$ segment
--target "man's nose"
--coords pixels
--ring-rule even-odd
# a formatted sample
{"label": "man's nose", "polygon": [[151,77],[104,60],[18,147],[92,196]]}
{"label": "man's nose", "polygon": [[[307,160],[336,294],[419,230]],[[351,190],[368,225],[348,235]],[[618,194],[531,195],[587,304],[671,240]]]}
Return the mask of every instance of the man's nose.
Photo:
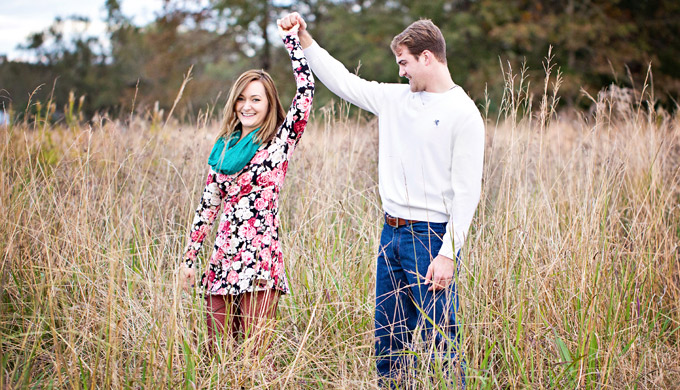
{"label": "man's nose", "polygon": [[406,71],[404,69],[400,68],[399,71],[399,76],[402,77],[406,77]]}

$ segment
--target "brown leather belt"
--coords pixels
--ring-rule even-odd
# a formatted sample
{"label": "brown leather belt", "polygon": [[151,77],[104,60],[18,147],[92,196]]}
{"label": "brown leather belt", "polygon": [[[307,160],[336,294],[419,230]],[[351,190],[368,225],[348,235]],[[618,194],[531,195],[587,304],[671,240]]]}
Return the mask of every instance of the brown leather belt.
{"label": "brown leather belt", "polygon": [[414,223],[419,221],[417,221],[411,220],[394,217],[390,215],[387,213],[384,214],[385,220],[385,222],[390,226],[395,228],[401,226],[408,224]]}

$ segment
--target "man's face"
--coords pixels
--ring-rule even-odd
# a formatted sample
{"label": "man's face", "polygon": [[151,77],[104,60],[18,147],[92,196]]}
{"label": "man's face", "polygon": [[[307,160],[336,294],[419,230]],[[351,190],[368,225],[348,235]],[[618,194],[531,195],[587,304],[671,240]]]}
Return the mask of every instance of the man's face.
{"label": "man's face", "polygon": [[417,60],[404,45],[398,47],[399,50],[396,54],[396,61],[399,67],[399,77],[406,77],[409,81],[411,92],[417,92],[424,91],[426,88],[426,82],[425,78],[426,72],[424,55],[420,55]]}

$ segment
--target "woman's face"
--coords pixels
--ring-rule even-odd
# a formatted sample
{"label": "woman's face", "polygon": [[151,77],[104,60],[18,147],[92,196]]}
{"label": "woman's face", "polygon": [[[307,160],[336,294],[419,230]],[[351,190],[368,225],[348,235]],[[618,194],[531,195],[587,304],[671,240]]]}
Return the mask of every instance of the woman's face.
{"label": "woman's face", "polygon": [[256,129],[262,125],[268,113],[269,104],[263,83],[258,80],[254,80],[247,85],[242,94],[237,97],[235,108],[237,117],[241,123],[243,132],[248,133]]}

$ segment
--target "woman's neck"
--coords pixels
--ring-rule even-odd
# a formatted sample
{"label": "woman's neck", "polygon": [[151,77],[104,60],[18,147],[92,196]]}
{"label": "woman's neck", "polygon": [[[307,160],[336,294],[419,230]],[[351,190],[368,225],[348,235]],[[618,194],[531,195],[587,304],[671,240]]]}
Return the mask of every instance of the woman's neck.
{"label": "woman's neck", "polygon": [[246,129],[241,128],[236,130],[236,131],[240,131],[240,136],[237,142],[239,142],[249,135],[251,133],[258,130],[259,128],[260,127],[256,128],[252,128]]}

